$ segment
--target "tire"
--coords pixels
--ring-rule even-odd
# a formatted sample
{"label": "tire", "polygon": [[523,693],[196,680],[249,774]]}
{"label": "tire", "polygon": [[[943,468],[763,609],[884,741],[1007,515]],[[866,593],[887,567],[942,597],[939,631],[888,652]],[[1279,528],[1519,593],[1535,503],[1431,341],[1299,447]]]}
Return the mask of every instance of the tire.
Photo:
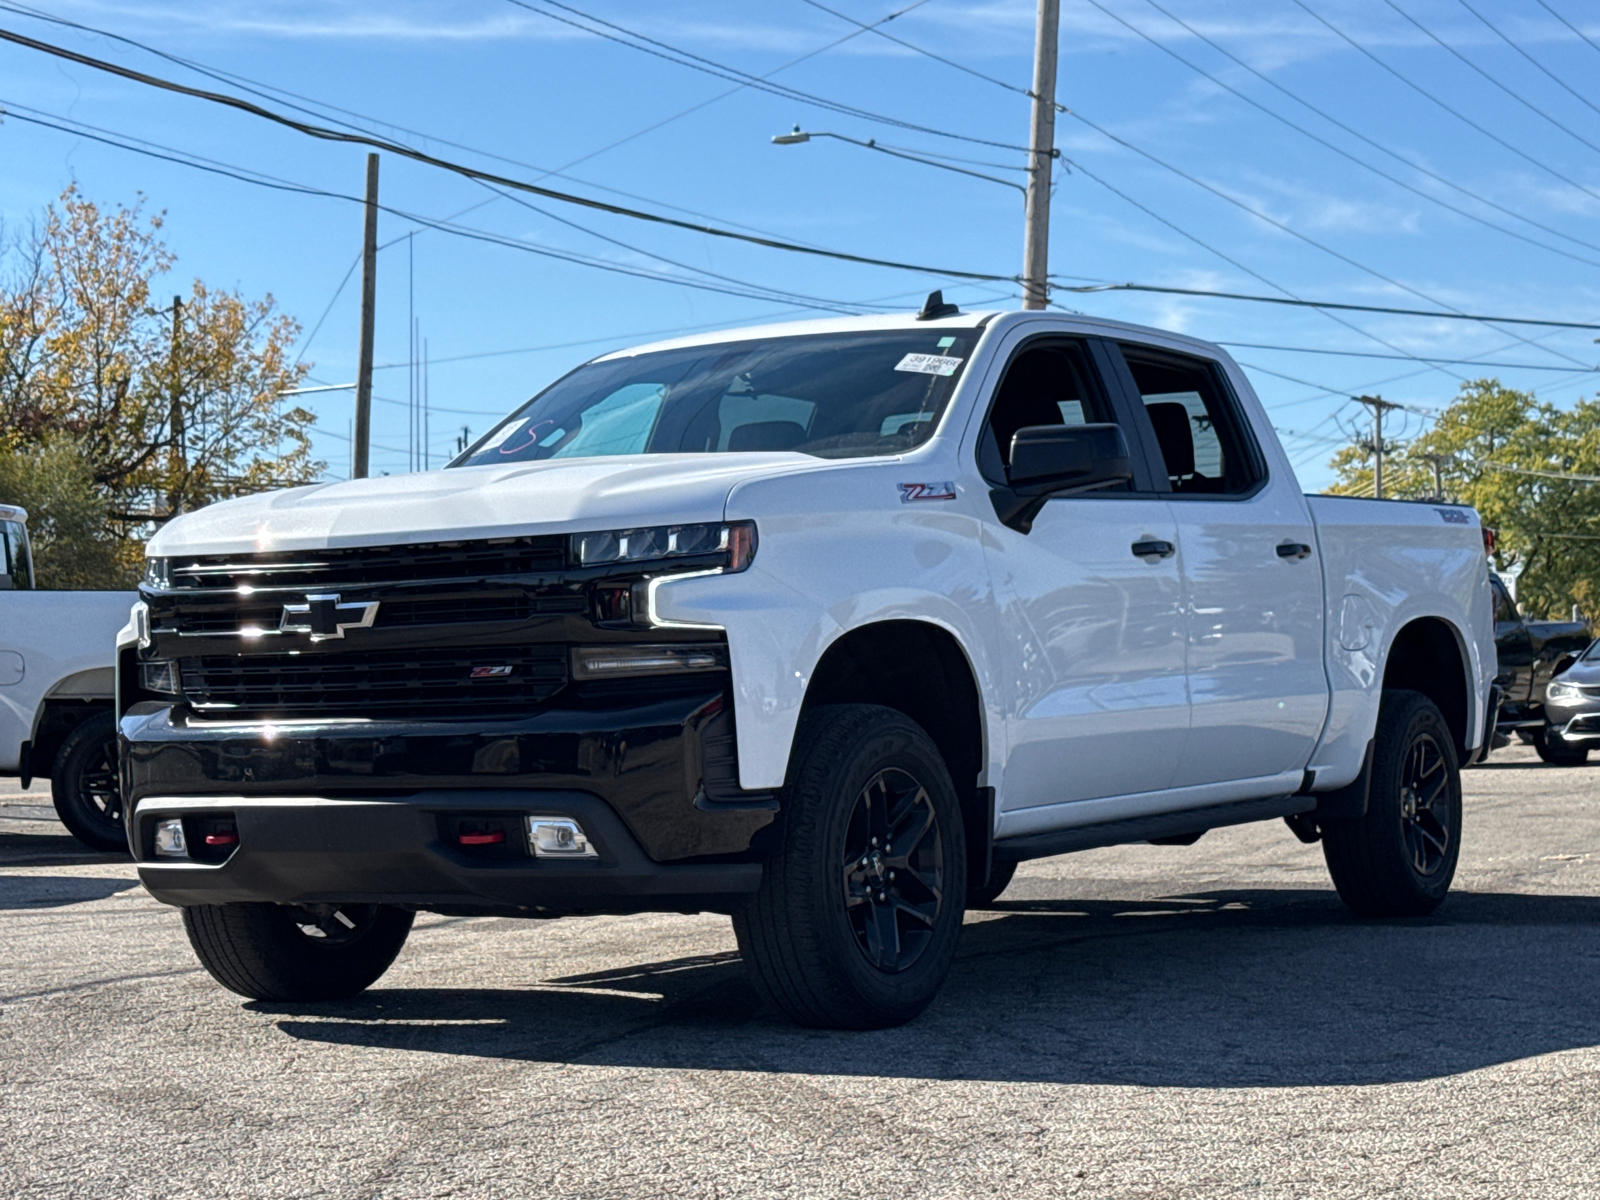
{"label": "tire", "polygon": [[261,903],[185,906],[182,917],[191,945],[206,970],[226,988],[252,1000],[305,1002],[345,998],[363,991],[383,975],[402,949],[414,920],[413,912],[380,905],[321,905],[301,907]]}
{"label": "tire", "polygon": [[1565,741],[1548,726],[1534,730],[1533,744],[1539,757],[1548,764],[1560,766],[1577,766],[1587,763],[1589,751],[1586,746],[1574,745]]}
{"label": "tire", "polygon": [[900,1025],[921,1013],[936,995],[950,969],[962,925],[966,885],[963,820],[946,764],[928,736],[917,724],[893,709],[867,705],[821,706],[808,715],[799,730],[783,799],[786,822],[782,846],[766,864],[759,890],[733,920],[740,950],[759,992],[796,1023],[817,1028],[870,1029]]}
{"label": "tire", "polygon": [[987,884],[968,888],[966,896],[966,908],[970,911],[990,908],[1012,882],[1018,864],[1011,862],[991,864],[989,879]]}
{"label": "tire", "polygon": [[1463,809],[1458,760],[1451,732],[1436,704],[1419,692],[1396,690],[1383,693],[1375,739],[1368,810],[1363,818],[1322,822],[1324,858],[1342,901],[1359,915],[1376,918],[1422,916],[1435,911],[1448,892],[1459,857]]}
{"label": "tire", "polygon": [[52,800],[59,819],[78,840],[95,850],[127,853],[129,849],[122,810],[115,721],[110,711],[87,717],[64,739],[51,770]]}

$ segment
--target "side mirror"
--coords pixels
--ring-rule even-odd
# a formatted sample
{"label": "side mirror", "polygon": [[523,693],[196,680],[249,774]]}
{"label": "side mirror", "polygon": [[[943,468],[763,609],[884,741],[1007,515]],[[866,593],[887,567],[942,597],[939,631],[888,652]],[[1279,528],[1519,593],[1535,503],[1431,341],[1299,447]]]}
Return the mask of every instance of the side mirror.
{"label": "side mirror", "polygon": [[1129,448],[1121,428],[1114,424],[1026,426],[1013,435],[1008,487],[991,489],[991,498],[1000,522],[1024,534],[1029,533],[1034,518],[1050,498],[1090,491],[1131,481],[1133,476]]}

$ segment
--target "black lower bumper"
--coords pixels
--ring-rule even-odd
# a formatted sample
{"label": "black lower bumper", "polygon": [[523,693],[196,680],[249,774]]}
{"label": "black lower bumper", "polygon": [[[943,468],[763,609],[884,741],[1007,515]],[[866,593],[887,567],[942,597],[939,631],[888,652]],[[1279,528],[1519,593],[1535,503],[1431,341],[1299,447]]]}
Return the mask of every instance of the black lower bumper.
{"label": "black lower bumper", "polygon": [[[466,790],[355,798],[233,796],[144,796],[129,815],[140,880],[157,900],[180,906],[247,902],[392,904],[433,911],[537,916],[579,912],[732,911],[760,884],[759,863],[661,864],[650,860],[608,803],[580,792]],[[535,858],[524,833],[529,815],[571,818],[579,823],[597,851],[594,859]],[[156,823],[170,817],[183,818],[195,853],[205,853],[195,830],[226,821],[237,841],[213,853],[214,862],[159,858],[154,853]],[[450,834],[464,822],[495,825],[507,834],[497,845],[465,846]]]}

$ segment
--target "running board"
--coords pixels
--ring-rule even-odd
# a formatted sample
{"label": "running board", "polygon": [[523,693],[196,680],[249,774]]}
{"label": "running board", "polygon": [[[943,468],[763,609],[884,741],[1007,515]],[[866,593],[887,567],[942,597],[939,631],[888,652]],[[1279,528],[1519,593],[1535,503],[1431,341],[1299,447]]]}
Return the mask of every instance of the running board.
{"label": "running board", "polygon": [[1115,845],[1198,836],[1215,828],[1292,816],[1312,811],[1318,803],[1313,795],[1290,795],[1236,802],[1197,809],[1165,813],[1058,830],[994,841],[994,862],[1014,862]]}

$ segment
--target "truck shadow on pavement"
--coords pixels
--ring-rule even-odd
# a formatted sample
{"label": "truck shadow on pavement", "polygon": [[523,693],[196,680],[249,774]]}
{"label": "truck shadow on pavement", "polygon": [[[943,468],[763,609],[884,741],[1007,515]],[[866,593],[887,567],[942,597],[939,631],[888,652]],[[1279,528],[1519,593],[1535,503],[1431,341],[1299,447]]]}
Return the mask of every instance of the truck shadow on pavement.
{"label": "truck shadow on pavement", "polygon": [[904,1028],[859,1034],[796,1029],[758,1000],[735,954],[711,955],[534,982],[527,991],[377,988],[350,1002],[297,1006],[249,1004],[256,1011],[283,1013],[277,1027],[292,1039],[416,1052],[556,1063],[999,1081],[1215,1088],[1372,1084],[1438,1078],[1540,1054],[1600,1044],[1600,1007],[1594,997],[1600,966],[1600,897],[1458,893],[1431,919],[1406,923],[1363,922],[1347,915],[1330,891],[1235,890],[1141,902],[1019,899],[969,922],[950,981],[928,1013]]}

